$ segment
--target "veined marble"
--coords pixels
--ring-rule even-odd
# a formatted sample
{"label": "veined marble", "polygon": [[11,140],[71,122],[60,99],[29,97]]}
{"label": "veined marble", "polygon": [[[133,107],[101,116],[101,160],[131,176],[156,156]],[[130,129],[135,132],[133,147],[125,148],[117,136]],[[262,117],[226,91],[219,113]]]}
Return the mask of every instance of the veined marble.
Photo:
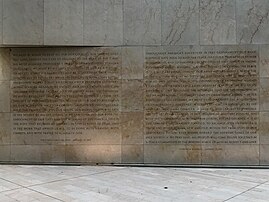
{"label": "veined marble", "polygon": [[199,0],[167,0],[162,2],[162,45],[184,45],[199,44]]}
{"label": "veined marble", "polygon": [[124,45],[161,45],[161,0],[125,0],[124,3]]}
{"label": "veined marble", "polygon": [[203,45],[231,44],[236,44],[236,30],[235,7],[235,0],[200,0],[200,44]]}

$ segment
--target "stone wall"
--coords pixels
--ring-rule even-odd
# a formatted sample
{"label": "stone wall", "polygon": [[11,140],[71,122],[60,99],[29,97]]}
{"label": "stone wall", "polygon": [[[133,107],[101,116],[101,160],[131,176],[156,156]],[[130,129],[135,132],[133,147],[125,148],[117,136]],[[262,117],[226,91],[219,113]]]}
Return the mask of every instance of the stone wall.
{"label": "stone wall", "polygon": [[269,158],[267,154],[269,150],[268,137],[269,81],[266,66],[269,60],[267,54],[269,46],[241,45],[239,46],[167,46],[151,47],[53,48],[1,48],[1,82],[0,115],[1,132],[0,159],[5,162],[64,163],[122,163],[173,164],[268,165]]}
{"label": "stone wall", "polygon": [[146,45],[209,45],[254,44],[269,44],[269,23],[268,19],[269,5],[267,0],[191,0],[87,0],[0,0],[0,10],[2,14],[0,17],[0,40],[2,45],[30,45],[99,46]]}
{"label": "stone wall", "polygon": [[0,161],[20,163],[105,163],[225,165],[269,165],[269,127],[269,44],[269,3],[265,0],[220,0],[216,1],[206,0],[40,0],[0,0],[1,21],[0,26],[0,104]]}

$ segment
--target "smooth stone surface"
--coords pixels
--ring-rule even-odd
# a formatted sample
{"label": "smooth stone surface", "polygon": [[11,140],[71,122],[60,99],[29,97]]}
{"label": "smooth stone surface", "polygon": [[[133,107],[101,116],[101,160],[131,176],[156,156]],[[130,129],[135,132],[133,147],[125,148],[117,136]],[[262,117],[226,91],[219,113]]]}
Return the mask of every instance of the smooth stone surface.
{"label": "smooth stone surface", "polygon": [[44,3],[44,45],[53,45],[55,44],[60,45],[83,45],[83,0],[45,0]]}
{"label": "smooth stone surface", "polygon": [[9,145],[0,145],[0,161],[3,162],[10,162],[10,160],[11,146]]}
{"label": "smooth stone surface", "polygon": [[143,144],[144,140],[144,112],[125,112],[121,113],[121,128],[122,140],[121,144]]}
{"label": "smooth stone surface", "polygon": [[[268,200],[267,197],[267,193],[269,186],[268,184],[261,185],[250,190],[249,192],[243,193],[237,197],[235,198],[230,199],[229,201],[233,202],[240,201],[248,202],[255,201],[266,202]],[[260,194],[257,194],[258,193]]]}
{"label": "smooth stone surface", "polygon": [[199,44],[199,0],[167,0],[162,2],[162,45],[184,45]]}
{"label": "smooth stone surface", "polygon": [[0,0],[0,44],[3,44],[3,0]]}
{"label": "smooth stone surface", "polygon": [[21,188],[21,187],[11,182],[10,182],[0,179],[0,183],[1,181],[0,186],[0,193],[3,192],[15,189]]}
{"label": "smooth stone surface", "polygon": [[8,80],[6,81],[10,80],[10,76],[12,68],[10,62],[10,49],[0,49],[0,81]]}
{"label": "smooth stone surface", "polygon": [[210,145],[206,145],[202,147],[202,164],[209,165],[224,165],[228,163],[229,161],[229,165],[259,165],[259,145],[216,145],[208,146]]}
{"label": "smooth stone surface", "polygon": [[[268,165],[269,163],[269,158],[268,154],[269,150],[269,143],[268,145],[265,141],[265,143],[260,145],[260,165]],[[268,122],[267,123],[268,125]]]}
{"label": "smooth stone surface", "polygon": [[200,44],[205,45],[229,44],[236,44],[236,29],[235,8],[235,0],[221,0],[217,1],[205,0],[201,0],[200,3]]}
{"label": "smooth stone surface", "polygon": [[46,145],[11,145],[11,149],[10,158],[12,162],[25,163],[25,162],[32,163],[61,163],[65,162],[65,148],[64,146]]}
{"label": "smooth stone surface", "polygon": [[122,79],[143,79],[144,73],[144,47],[123,47],[122,50]]}
{"label": "smooth stone surface", "polygon": [[268,111],[269,109],[269,78],[261,78],[260,81],[260,110],[263,111]]}
{"label": "smooth stone surface", "polygon": [[44,13],[44,4],[43,0],[3,0],[3,44],[16,45],[42,45],[44,41],[43,17]]}
{"label": "smooth stone surface", "polygon": [[260,64],[259,62],[260,68],[260,77],[269,77],[269,45],[260,45]]}
{"label": "smooth stone surface", "polygon": [[143,84],[143,80],[122,80],[122,94],[121,111],[123,112],[142,111],[143,111],[144,99]]}
{"label": "smooth stone surface", "polygon": [[34,201],[38,199],[38,201],[49,201],[56,202],[60,200],[55,199],[52,197],[44,195],[26,188],[21,188],[23,189],[15,190],[17,189],[13,190],[7,191],[1,194],[1,195],[0,199],[3,201],[10,201],[14,202],[15,201],[19,201],[17,200],[24,202],[30,201]]}
{"label": "smooth stone surface", "polygon": [[11,126],[11,145],[28,145],[30,149],[31,145],[61,145],[65,144],[65,140],[66,136],[65,132],[65,128],[63,125],[64,115],[57,113],[11,113],[11,118],[10,122]]}
{"label": "smooth stone surface", "polygon": [[120,167],[115,167],[113,168],[109,167],[83,166],[67,166],[61,167],[61,171],[59,171],[59,167],[56,165],[47,166],[43,165],[14,165],[9,167],[1,166],[0,171],[0,175],[1,179],[5,177],[6,180],[11,180],[16,179],[16,184],[20,186],[29,187],[39,184],[43,184],[52,182],[56,180],[63,180],[80,177],[82,172],[84,175],[93,175],[99,173],[104,173],[109,171],[123,169]]}
{"label": "smooth stone surface", "polygon": [[0,112],[10,112],[10,82],[8,81],[0,81],[0,95],[1,93],[0,102]]}
{"label": "smooth stone surface", "polygon": [[269,30],[269,5],[267,0],[238,0],[236,1],[237,15],[237,43],[240,44],[268,44],[269,42],[269,38],[268,34]]}
{"label": "smooth stone surface", "polygon": [[130,0],[125,0],[124,3],[124,45],[161,45],[161,0],[136,0],[138,1]]}
{"label": "smooth stone surface", "polygon": [[144,146],[142,145],[122,145],[122,157],[121,162],[124,163],[134,163],[132,164],[143,163],[144,161]]}
{"label": "smooth stone surface", "polygon": [[269,124],[268,126],[269,120],[269,112],[260,112],[260,119],[259,132],[260,140],[260,144],[269,144]]}
{"label": "smooth stone surface", "polygon": [[144,148],[144,163],[149,164],[195,164],[201,164],[201,147],[199,144],[179,145],[164,144],[160,144],[158,145],[145,145]]}
{"label": "smooth stone surface", "polygon": [[10,123],[11,123],[10,117],[10,113],[0,113],[0,145],[3,145],[10,144],[11,134],[11,127]]}
{"label": "smooth stone surface", "polygon": [[193,202],[206,201],[210,202],[219,201],[267,201],[269,190],[268,181],[269,179],[267,169],[232,169],[188,168],[159,168],[149,167],[145,168],[133,167],[122,167],[68,166],[30,166],[2,165],[0,168],[1,184],[3,188],[0,192],[0,200],[3,201],[45,201],[90,201],[127,201],[155,201],[195,201]]}
{"label": "smooth stone surface", "polygon": [[96,46],[105,45],[122,45],[123,43],[123,0],[98,0],[100,1],[92,0],[84,1],[84,45],[92,45]]}
{"label": "smooth stone surface", "polygon": [[70,145],[65,147],[66,153],[66,163],[84,163],[93,164],[104,163],[109,164],[116,163],[120,163],[121,159],[121,146],[119,145],[78,145],[80,146],[74,145]]}

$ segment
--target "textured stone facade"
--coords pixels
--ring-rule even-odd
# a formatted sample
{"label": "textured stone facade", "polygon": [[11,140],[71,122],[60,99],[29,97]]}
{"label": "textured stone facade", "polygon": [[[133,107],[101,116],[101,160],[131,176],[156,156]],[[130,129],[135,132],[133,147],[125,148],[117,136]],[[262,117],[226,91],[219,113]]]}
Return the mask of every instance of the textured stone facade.
{"label": "textured stone facade", "polygon": [[2,46],[0,53],[0,162],[39,163],[105,163],[227,165],[269,165],[269,127],[269,73],[268,2],[264,0],[251,1],[243,0],[111,0],[0,0],[0,42]]}

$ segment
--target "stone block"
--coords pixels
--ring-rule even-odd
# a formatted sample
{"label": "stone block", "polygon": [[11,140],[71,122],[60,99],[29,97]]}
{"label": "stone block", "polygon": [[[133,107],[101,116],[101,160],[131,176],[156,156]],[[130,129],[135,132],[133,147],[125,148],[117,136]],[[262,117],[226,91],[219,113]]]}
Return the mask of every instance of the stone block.
{"label": "stone block", "polygon": [[144,96],[143,85],[143,81],[141,80],[122,80],[122,92],[121,97],[122,95],[121,107],[121,111],[126,112],[139,111],[143,111],[143,107],[144,101],[143,103]]}
{"label": "stone block", "polygon": [[44,30],[43,28],[44,24],[43,20],[44,14],[44,0],[3,0],[3,44],[14,45],[44,45]]}
{"label": "stone block", "polygon": [[125,0],[124,3],[124,45],[161,45],[161,0]]}
{"label": "stone block", "polygon": [[192,45],[199,44],[199,4],[199,0],[166,0],[162,2],[162,45]]}
{"label": "stone block", "polygon": [[83,0],[44,0],[44,45],[83,45]]}
{"label": "stone block", "polygon": [[68,145],[70,146],[66,146],[66,163],[76,163],[97,164],[103,164],[101,163],[107,164],[120,163],[121,159],[121,146],[119,145],[84,145],[74,146]]}
{"label": "stone block", "polygon": [[200,3],[200,44],[205,45],[236,44],[236,31],[235,4],[235,0],[223,0],[217,1],[205,0],[201,0]]}
{"label": "stone block", "polygon": [[236,0],[237,25],[237,44],[268,44],[269,42],[269,38],[268,34],[269,30],[269,17],[268,19],[269,11],[269,5],[267,0],[254,0],[256,1],[248,0]]}
{"label": "stone block", "polygon": [[118,46],[123,44],[123,0],[97,0],[99,1],[93,0],[85,0],[84,3],[84,45],[99,46],[112,45],[116,45]]}
{"label": "stone block", "polygon": [[143,145],[122,145],[122,161],[121,163],[139,164],[143,163],[144,156],[143,149]]}
{"label": "stone block", "polygon": [[144,56],[145,58],[144,51],[144,47],[123,47],[122,50],[122,79],[143,79],[144,69]]}

